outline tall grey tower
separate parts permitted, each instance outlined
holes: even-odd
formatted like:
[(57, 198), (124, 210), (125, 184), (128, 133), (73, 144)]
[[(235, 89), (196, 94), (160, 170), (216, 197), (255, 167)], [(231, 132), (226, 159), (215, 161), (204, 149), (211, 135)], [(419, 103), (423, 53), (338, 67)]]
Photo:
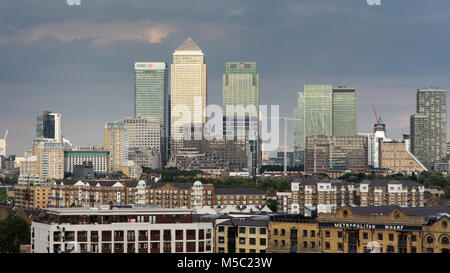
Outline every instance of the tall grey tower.
[(433, 164), (446, 158), (447, 121), (446, 110), (446, 102), (447, 98), (445, 90), (438, 88), (431, 87), (417, 90), (417, 113), (410, 117), (411, 152), (429, 169), (433, 168)]

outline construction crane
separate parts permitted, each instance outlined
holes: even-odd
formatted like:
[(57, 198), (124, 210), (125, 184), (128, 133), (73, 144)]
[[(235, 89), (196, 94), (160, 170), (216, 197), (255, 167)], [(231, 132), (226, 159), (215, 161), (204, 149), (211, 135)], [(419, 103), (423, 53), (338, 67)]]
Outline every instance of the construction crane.
[(378, 117), (374, 104), (372, 104), (373, 111), (377, 122), (377, 124), (381, 124), (381, 117)]
[[(284, 145), (281, 145), (282, 148), (283, 146), (284, 158), (284, 163), (283, 161), (284, 169), (284, 175), (287, 176), (287, 133), (287, 122), (290, 121), (304, 121), (304, 118), (298, 119), (296, 119), (288, 117), (280, 117), (277, 119), (284, 121)], [(260, 117), (260, 121), (262, 119), (274, 119), (272, 118), (264, 118)]]

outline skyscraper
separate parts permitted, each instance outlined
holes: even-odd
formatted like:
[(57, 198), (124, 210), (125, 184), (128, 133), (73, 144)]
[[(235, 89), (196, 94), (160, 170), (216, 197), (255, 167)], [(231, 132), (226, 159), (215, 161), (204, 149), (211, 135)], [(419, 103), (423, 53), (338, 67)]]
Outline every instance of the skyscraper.
[(161, 149), (161, 133), (160, 118), (125, 118), (123, 120), (128, 136), (128, 159), (134, 161), (141, 167), (156, 168), (160, 168), (162, 160), (160, 155)]
[(168, 158), (168, 145), (170, 129), (169, 127), (170, 123), (169, 117), (170, 115), (168, 85), (168, 77), (167, 64), (164, 62), (136, 62), (134, 68), (135, 81), (134, 98), (134, 118), (159, 118), (162, 129), (161, 132), (161, 150), (162, 162), (164, 165)]
[(357, 106), (356, 93), (354, 88), (338, 87), (340, 88), (334, 88), (333, 91), (332, 112), (333, 136), (353, 136), (357, 134)]
[(410, 116), (410, 127), (411, 151), (428, 169), (432, 168), (433, 164), (445, 159), (446, 155), (447, 125), (447, 119), (446, 102), (447, 98), (445, 90), (438, 88), (431, 87), (431, 88), (418, 89), (417, 94), (417, 113)]
[(206, 123), (206, 115), (205, 115), (207, 99), (207, 68), (205, 62), (205, 55), (193, 40), (189, 37), (177, 48), (173, 54), (173, 63), (171, 67), (171, 138), (177, 141), (171, 144), (172, 149), (171, 153), (176, 153), (176, 149), (180, 146), (179, 140), (183, 140), (184, 124), (193, 124), (202, 125)]
[(36, 137), (39, 138), (53, 139), (60, 143), (64, 142), (63, 141), (62, 128), (62, 118), (60, 113), (53, 113), (48, 111), (44, 111), (42, 115), (38, 116), (36, 122)]
[(305, 138), (304, 123), (305, 123), (304, 118), (304, 106), (305, 108), (304, 99), (304, 93), (300, 91), (297, 95), (297, 106), (294, 110), (293, 116), (295, 120), (294, 121), (294, 166), (304, 165)]
[[(227, 62), (225, 73), (223, 76), (223, 102), (222, 100), (224, 115), (224, 132), (227, 134), (234, 134), (236, 139), (246, 140), (249, 144), (247, 147), (248, 164), (251, 175), (255, 175), (258, 171), (261, 160), (261, 153), (259, 137), (259, 109), (260, 99), (259, 76), (257, 72), (257, 67), (255, 62)], [(233, 125), (228, 127), (226, 123), (227, 118), (229, 122), (233, 122)], [(232, 130), (227, 132), (227, 128)], [(238, 132), (239, 130), (243, 133)]]
[(128, 162), (128, 134), (125, 127), (124, 123), (120, 121), (114, 122), (109, 122), (105, 124), (104, 131), (104, 147), (105, 151), (109, 151), (110, 159), (109, 161), (110, 165), (109, 169), (114, 172), (121, 171), (123, 166), (125, 166)]

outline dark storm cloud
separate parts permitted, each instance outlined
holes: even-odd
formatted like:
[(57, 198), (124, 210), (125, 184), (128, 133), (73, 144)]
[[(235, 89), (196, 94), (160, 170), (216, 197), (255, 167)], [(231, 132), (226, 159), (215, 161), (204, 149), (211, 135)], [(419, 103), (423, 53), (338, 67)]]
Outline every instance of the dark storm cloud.
[(374, 120), (371, 104), (376, 104), (377, 110), (388, 125), (389, 136), (398, 138), (409, 131), (408, 116), (415, 112), (415, 93), (417, 88), (433, 85), (449, 89), (450, 40), (448, 29), (450, 22), (450, 3), (446, 0), (382, 0), (383, 7), (368, 6), (365, 0), (244, 0), (176, 0), (81, 0), (82, 6), (68, 6), (65, 0), (2, 0), (0, 6), (0, 135), (5, 126), (10, 129), (9, 152), (20, 154), (30, 146), (33, 137), (35, 116), (45, 109), (63, 113), (64, 134), (75, 144), (101, 144), (103, 123), (132, 114), (133, 61), (165, 61), (170, 63), (173, 50), (188, 36), (192, 37), (206, 54), (208, 69), (208, 102), (221, 105), (221, 78), (226, 61), (256, 61), (261, 78), (261, 104), (281, 104), (281, 114), (291, 116), (296, 102), (296, 93), (303, 89), (304, 84), (329, 83), (356, 87), (358, 94), (358, 126), (360, 132), (368, 132)]

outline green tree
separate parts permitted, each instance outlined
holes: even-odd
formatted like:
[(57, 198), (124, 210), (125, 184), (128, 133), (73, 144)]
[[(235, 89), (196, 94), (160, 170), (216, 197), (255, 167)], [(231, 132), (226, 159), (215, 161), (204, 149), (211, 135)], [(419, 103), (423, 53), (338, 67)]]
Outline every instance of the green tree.
[(276, 212), (277, 208), (277, 200), (275, 199), (269, 199), (268, 202), (267, 206), (274, 212)]
[(18, 253), (20, 250), (20, 244), (30, 244), (30, 232), (31, 226), (27, 221), (22, 218), (17, 216), (9, 215), (6, 219), (0, 222), (0, 252), (5, 253)]

